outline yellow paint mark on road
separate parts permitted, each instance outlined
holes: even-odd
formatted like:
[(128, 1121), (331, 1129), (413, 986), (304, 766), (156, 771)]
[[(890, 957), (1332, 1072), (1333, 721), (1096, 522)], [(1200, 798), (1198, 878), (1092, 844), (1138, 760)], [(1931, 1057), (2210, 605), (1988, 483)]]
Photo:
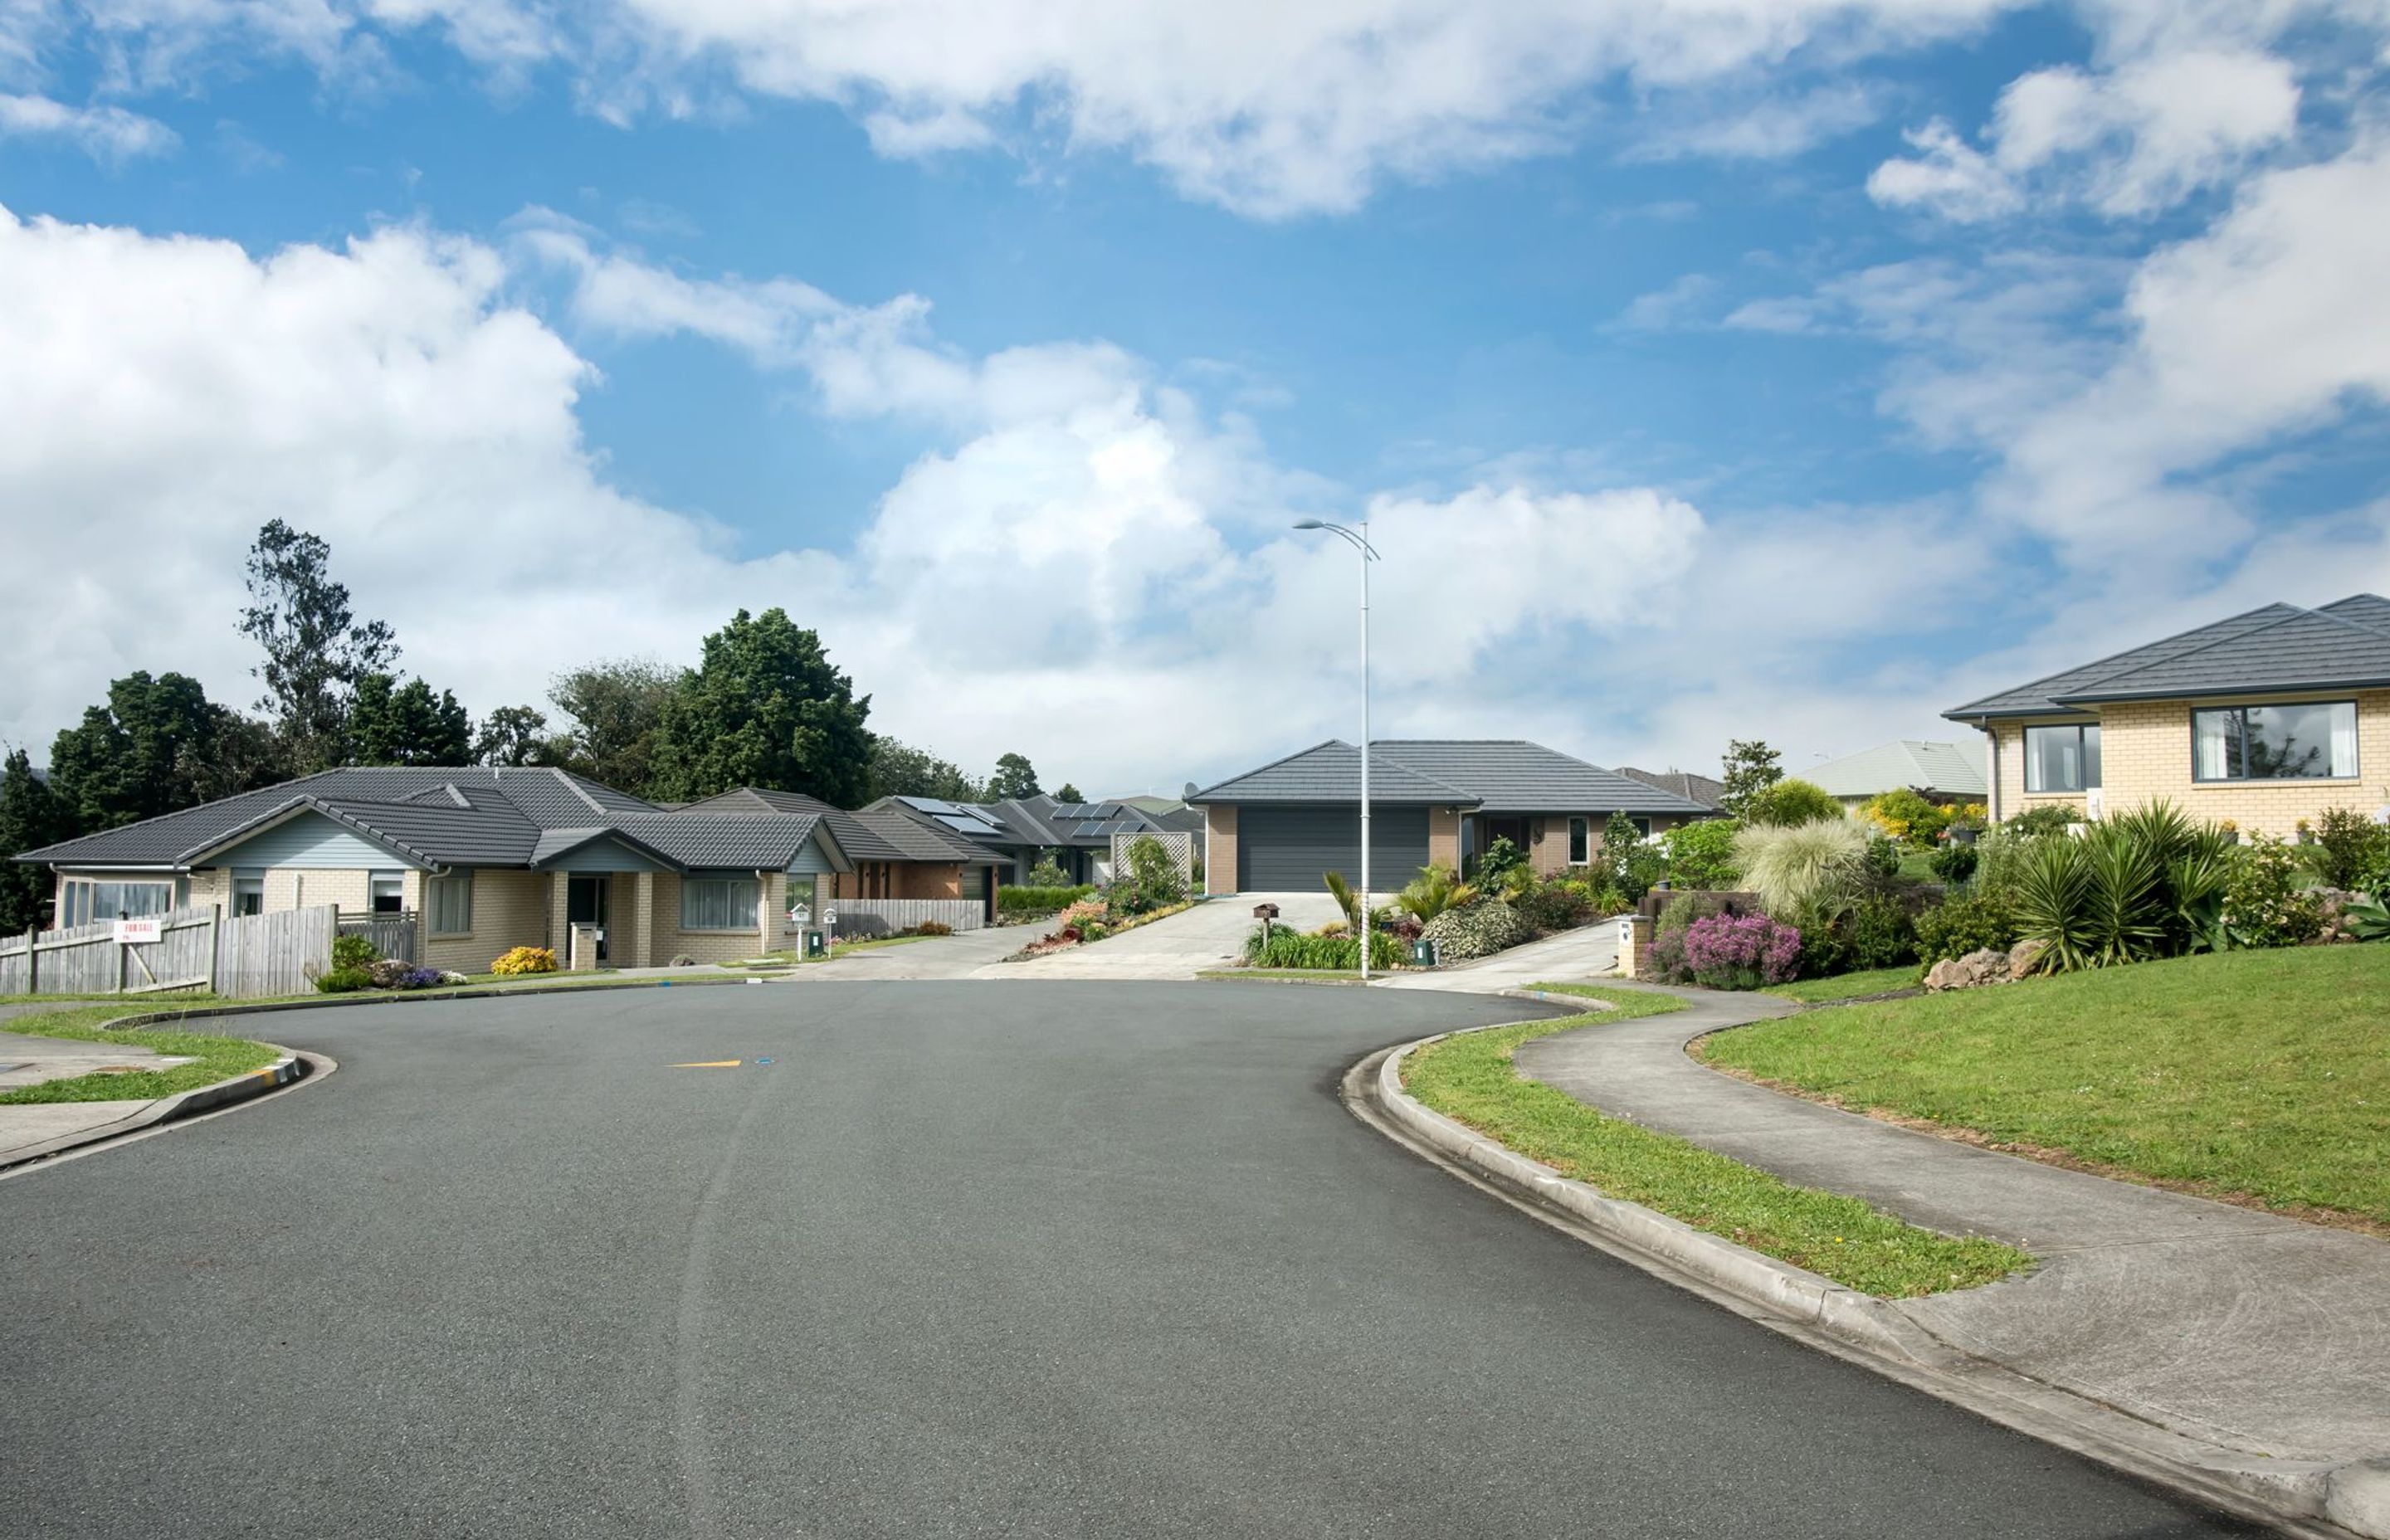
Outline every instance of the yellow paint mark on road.
[(709, 1061), (674, 1064), (668, 1067), (680, 1068), (726, 1068), (739, 1067), (744, 1063), (743, 1059), (734, 1059), (729, 1060)]

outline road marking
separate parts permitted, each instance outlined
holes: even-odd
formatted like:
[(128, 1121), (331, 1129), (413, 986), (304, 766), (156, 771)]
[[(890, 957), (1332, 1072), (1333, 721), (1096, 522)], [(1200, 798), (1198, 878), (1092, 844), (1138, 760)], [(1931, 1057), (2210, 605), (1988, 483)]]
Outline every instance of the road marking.
[(674, 1064), (668, 1067), (680, 1068), (726, 1068), (739, 1067), (745, 1060), (736, 1059), (728, 1060), (710, 1061)]

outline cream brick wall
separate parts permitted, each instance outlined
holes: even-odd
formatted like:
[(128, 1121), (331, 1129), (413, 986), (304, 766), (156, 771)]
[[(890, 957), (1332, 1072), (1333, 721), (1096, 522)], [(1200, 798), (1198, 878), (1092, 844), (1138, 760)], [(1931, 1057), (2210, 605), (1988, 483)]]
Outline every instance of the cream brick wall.
[[(2079, 815), (2085, 809), (2086, 800), (2081, 793), (2028, 793), (2025, 789), (2024, 735), (2027, 725), (2045, 725), (2037, 723), (2003, 723), (1996, 725), (1996, 766), (1998, 812), (2003, 820), (2035, 807), (2059, 805), (2073, 807)], [(2102, 735), (2103, 775), (2107, 745), (2104, 725)]]
[(370, 872), (363, 869), (340, 870), (274, 867), (263, 873), (263, 900), (266, 912), (280, 912), (302, 907), (315, 907), (329, 904), (347, 913), (365, 912), (370, 907)]
[(2155, 800), (2170, 800), (2199, 819), (2234, 822), (2242, 830), (2294, 839), (2297, 823), (2335, 806), (2353, 806), (2371, 811), (2390, 801), (2390, 690), (2358, 693), (2358, 776), (2332, 779), (2197, 783), (2192, 780), (2191, 704), (2180, 701), (2111, 705), (2103, 709), (2102, 754), (2103, 802), (2113, 813)]
[(1227, 894), (1237, 892), (1238, 849), (1238, 807), (1234, 804), (1213, 803), (1206, 806), (1205, 891), (1211, 894)]
[[(763, 948), (761, 929), (754, 925), (737, 931), (684, 930), (680, 925), (682, 879), (677, 873), (659, 872), (654, 879), (656, 915), (652, 956), (656, 966), (667, 965), (675, 956), (687, 956), (701, 964), (739, 961), (757, 956)], [(777, 879), (765, 896), (766, 905), (784, 900), (786, 874), (774, 874)], [(785, 905), (783, 901), (773, 919), (776, 935), (785, 927)]]
[(462, 936), (423, 936), (422, 952), (424, 966), (466, 973), (487, 973), (494, 959), (517, 946), (546, 946), (546, 917), (547, 874), (528, 871), (467, 868), (463, 873), (472, 879), (472, 930)]
[(1459, 863), (1459, 835), (1460, 816), (1457, 809), (1434, 806), (1429, 810), (1428, 860), (1430, 864), (1457, 870)]

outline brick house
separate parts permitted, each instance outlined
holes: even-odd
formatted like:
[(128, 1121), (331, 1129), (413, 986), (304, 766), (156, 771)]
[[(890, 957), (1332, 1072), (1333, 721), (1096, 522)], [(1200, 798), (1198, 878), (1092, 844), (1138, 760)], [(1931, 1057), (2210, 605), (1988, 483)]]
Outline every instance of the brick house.
[(2155, 801), (2170, 801), (2195, 815), (2287, 839), (2330, 806), (2356, 806), (2384, 817), (2390, 800), (2390, 600), (2364, 593), (2313, 610), (2276, 603), (1985, 698), (1943, 713), (1985, 732), (1991, 747), (1990, 814), (2000, 819), (2037, 806), (2067, 805), (2092, 816)]
[[(1694, 800), (1524, 740), (1377, 740), (1370, 759), (1370, 877), (1374, 891), (1391, 892), (1429, 864), (1467, 869), (1496, 839), (1510, 839), (1538, 873), (1559, 876), (1592, 861), (1611, 814), (1625, 812), (1644, 837), (1715, 812)], [(1206, 816), (1205, 883), (1209, 892), (1317, 891), (1325, 872), (1335, 870), (1357, 885), (1360, 878), (1359, 752), (1352, 744), (1331, 739), (1187, 796)]]

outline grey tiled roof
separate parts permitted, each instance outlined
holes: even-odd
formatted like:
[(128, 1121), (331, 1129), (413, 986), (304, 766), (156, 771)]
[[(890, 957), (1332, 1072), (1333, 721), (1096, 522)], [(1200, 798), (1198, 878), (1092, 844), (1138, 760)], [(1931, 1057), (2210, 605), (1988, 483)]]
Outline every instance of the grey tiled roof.
[(1725, 792), (1724, 782), (1715, 777), (1677, 770), (1651, 772), (1630, 766), (1616, 766), (1616, 773), (1676, 795), (1682, 796), (1714, 811), (1722, 804)]
[[(1711, 810), (1696, 801), (1524, 740), (1378, 740), (1370, 759), (1371, 802), (1394, 803), (1446, 803), (1497, 813), (1560, 812), (1703, 813)], [(1352, 744), (1331, 740), (1192, 794), (1189, 802), (1319, 802), (1351, 799), (1358, 796), (1359, 752)]]
[(1983, 752), (1979, 747), (1921, 740), (1898, 740), (1797, 771), (1797, 776), (1836, 797), (1870, 796), (1900, 788), (1972, 797), (1985, 796), (1987, 786)]
[(1942, 714), (1952, 721), (2059, 713), (2103, 700), (2196, 696), (2278, 688), (2390, 686), (2390, 602), (2371, 594), (2358, 594), (2313, 611), (2278, 602), (1950, 709)]
[(992, 852), (913, 818), (900, 811), (888, 809), (866, 810), (852, 815), (888, 853), (867, 859), (973, 863), (990, 860)]
[(670, 862), (684, 868), (785, 869), (821, 824), (812, 815), (781, 814), (691, 815), (683, 812), (628, 816), (611, 820), (610, 826), (665, 857)]
[(797, 815), (820, 817), (829, 824), (833, 839), (853, 860), (876, 862), (913, 860), (950, 861), (967, 858), (946, 851), (915, 855), (890, 840), (878, 824), (806, 794), (765, 789), (739, 788), (694, 802), (680, 804), (667, 810), (677, 815), (736, 813)]

